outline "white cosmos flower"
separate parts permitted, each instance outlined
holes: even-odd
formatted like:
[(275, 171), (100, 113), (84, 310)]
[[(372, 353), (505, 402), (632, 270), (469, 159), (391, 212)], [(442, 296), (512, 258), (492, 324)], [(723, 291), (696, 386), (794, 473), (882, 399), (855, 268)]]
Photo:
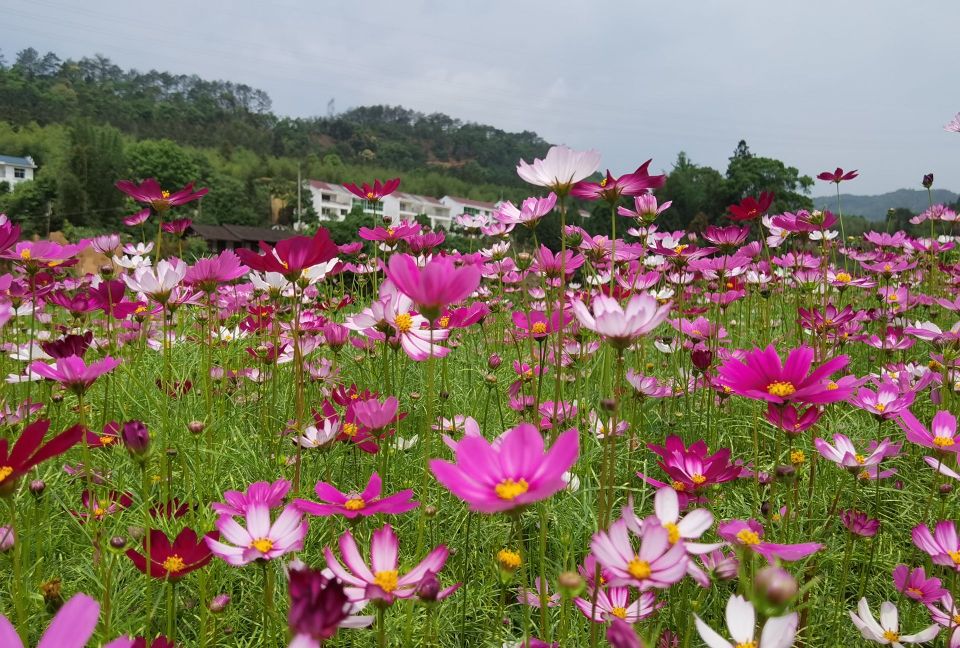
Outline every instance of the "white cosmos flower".
[(599, 168), (600, 158), (600, 153), (594, 150), (581, 152), (573, 150), (565, 146), (552, 146), (543, 159), (536, 158), (531, 165), (521, 159), (517, 169), (518, 175), (527, 182), (534, 185), (553, 188), (559, 193), (565, 193), (571, 185), (590, 176)]
[(117, 266), (132, 270), (136, 270), (140, 268), (152, 266), (152, 261), (150, 257), (145, 257), (140, 255), (128, 256), (127, 255), (121, 256), (113, 255), (112, 260)]
[(932, 640), (939, 632), (939, 627), (935, 624), (931, 625), (919, 633), (908, 635), (900, 635), (898, 628), (898, 610), (890, 601), (885, 601), (881, 604), (879, 624), (873, 616), (866, 598), (859, 600), (858, 609), (859, 615), (849, 611), (851, 619), (864, 638), (882, 645), (890, 645), (896, 648), (903, 648), (903, 643), (922, 643)]
[(793, 613), (778, 617), (772, 617), (766, 623), (762, 631), (759, 643), (755, 642), (755, 611), (752, 604), (737, 594), (729, 599), (726, 608), (726, 620), (728, 629), (734, 643), (725, 639), (694, 614), (698, 633), (709, 648), (733, 648), (737, 646), (755, 646), (759, 648), (787, 648), (793, 645), (798, 622), (798, 615)]

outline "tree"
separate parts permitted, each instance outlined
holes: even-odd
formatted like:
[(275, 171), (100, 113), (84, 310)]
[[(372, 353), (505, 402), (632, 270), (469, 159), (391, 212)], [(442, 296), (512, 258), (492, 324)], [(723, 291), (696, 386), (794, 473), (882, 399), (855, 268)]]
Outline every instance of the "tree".
[(710, 222), (718, 222), (729, 203), (725, 177), (714, 169), (697, 165), (688, 158), (685, 152), (680, 151), (664, 185), (656, 194), (660, 202), (672, 201), (673, 205), (657, 219), (662, 228), (669, 229), (685, 228), (700, 214), (704, 214)]
[(51, 204), (57, 196), (57, 184), (50, 175), (42, 173), (30, 182), (22, 182), (17, 184), (12, 191), (0, 196), (0, 213), (5, 213), (13, 220), (21, 225), (23, 229), (23, 236), (30, 236), (34, 234), (45, 236), (52, 230), (56, 230), (62, 228), (62, 218), (57, 215), (51, 213)]
[(776, 197), (770, 212), (794, 211), (801, 209), (812, 209), (813, 203), (808, 194), (814, 182), (809, 176), (801, 176), (797, 168), (787, 166), (779, 160), (753, 155), (742, 139), (729, 162), (726, 174), (729, 203), (738, 202), (748, 196), (756, 196), (765, 191), (773, 191)]
[(74, 225), (91, 226), (116, 222), (124, 200), (123, 195), (115, 188), (114, 183), (123, 176), (126, 166), (122, 141), (119, 131), (109, 126), (96, 126), (87, 121), (78, 121), (69, 129), (69, 148), (59, 179), (57, 207), (59, 212)]
[(208, 179), (209, 193), (203, 198), (196, 221), (200, 223), (211, 224), (231, 224), (257, 226), (264, 224), (261, 216), (254, 207), (248, 191), (242, 182), (232, 177), (222, 174), (215, 174)]
[(163, 139), (159, 140), (143, 140), (128, 147), (127, 153), (129, 176), (139, 180), (154, 177), (164, 189), (176, 190), (191, 182), (197, 182), (201, 179), (202, 167), (206, 164), (199, 156), (188, 151), (171, 140)]

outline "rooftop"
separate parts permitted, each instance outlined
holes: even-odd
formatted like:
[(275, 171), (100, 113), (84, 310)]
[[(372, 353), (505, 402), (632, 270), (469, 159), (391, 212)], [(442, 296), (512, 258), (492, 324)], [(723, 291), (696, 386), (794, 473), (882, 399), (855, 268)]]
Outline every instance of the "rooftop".
[(15, 166), (34, 168), (38, 168), (30, 156), (23, 157), (0, 155), (0, 164)]
[(235, 242), (256, 242), (263, 241), (267, 243), (274, 243), (298, 235), (293, 230), (278, 230), (269, 228), (227, 224), (219, 225), (191, 224), (190, 230), (197, 235), (206, 240), (211, 240)]

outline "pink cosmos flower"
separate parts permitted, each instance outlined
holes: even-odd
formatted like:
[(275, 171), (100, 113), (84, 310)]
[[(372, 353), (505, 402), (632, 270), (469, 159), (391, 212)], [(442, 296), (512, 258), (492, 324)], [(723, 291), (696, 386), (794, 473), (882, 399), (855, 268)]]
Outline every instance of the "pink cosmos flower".
[(735, 643), (728, 641), (706, 624), (698, 615), (694, 614), (697, 631), (701, 638), (709, 648), (788, 648), (794, 644), (799, 617), (796, 612), (767, 619), (760, 636), (759, 643), (756, 639), (756, 614), (753, 604), (738, 595), (732, 595), (727, 602), (725, 617), (729, 633)]
[(151, 214), (150, 208), (146, 208), (122, 219), (122, 222), (129, 227), (134, 227), (142, 224), (148, 219)]
[(929, 602), (926, 606), (931, 615), (932, 620), (941, 626), (953, 630), (949, 641), (948, 648), (958, 648), (960, 645), (960, 609), (955, 605), (954, 600), (951, 594), (947, 592), (941, 598), (938, 605)]
[(596, 597), (596, 606), (593, 605), (593, 592), (588, 590), (586, 598), (576, 597), (573, 602), (586, 618), (598, 623), (610, 622), (614, 619), (622, 619), (630, 624), (634, 624), (651, 616), (663, 604), (657, 604), (655, 593), (651, 590), (641, 592), (635, 601), (630, 601), (630, 587), (609, 587), (600, 589)]
[[(84, 648), (97, 626), (100, 608), (96, 600), (84, 594), (76, 594), (62, 606), (42, 636), (35, 648)], [(25, 648), (15, 628), (5, 616), (0, 615), (0, 644), (5, 648)], [(129, 648), (134, 645), (134, 639), (124, 636), (105, 644), (104, 648)]]
[(486, 513), (507, 511), (545, 499), (567, 487), (562, 475), (576, 462), (578, 454), (578, 430), (571, 429), (560, 434), (551, 448), (545, 454), (543, 437), (534, 425), (523, 423), (509, 430), (494, 444), (481, 436), (467, 435), (455, 447), (456, 464), (434, 458), (430, 462), (430, 467), (439, 482), (455, 495), (470, 505), (471, 510)]
[(308, 523), (297, 506), (291, 505), (285, 507), (276, 520), (271, 523), (270, 508), (265, 502), (248, 503), (245, 513), (246, 527), (241, 526), (231, 515), (221, 515), (215, 523), (221, 538), (232, 544), (228, 544), (206, 536), (205, 541), (211, 552), (233, 566), (243, 566), (255, 560), (270, 560), (294, 551), (302, 550), (308, 529)]
[(288, 625), (293, 636), (288, 648), (318, 648), (335, 634), (339, 628), (355, 628), (369, 626), (374, 621), (374, 616), (355, 616), (351, 614), (363, 605), (350, 602), (342, 584), (327, 570), (322, 571), (310, 568), (295, 560), (288, 571), (288, 590), (290, 598), (290, 606), (288, 614)]
[(731, 357), (718, 367), (720, 382), (736, 394), (749, 398), (780, 404), (791, 402), (818, 404), (830, 403), (847, 399), (852, 391), (853, 378), (849, 377), (834, 381), (828, 377), (847, 366), (849, 359), (845, 354), (831, 359), (810, 372), (815, 350), (808, 346), (802, 346), (790, 351), (785, 362), (781, 362), (774, 346), (770, 345), (765, 349), (755, 348), (747, 352), (743, 360)]
[(934, 624), (915, 634), (906, 635), (901, 633), (899, 628), (898, 611), (892, 602), (884, 601), (881, 605), (879, 623), (873, 616), (866, 597), (860, 599), (857, 612), (849, 611), (850, 618), (865, 639), (883, 645), (891, 645), (895, 648), (904, 648), (903, 643), (925, 643), (933, 639), (939, 632), (939, 628)]
[(360, 237), (366, 240), (380, 242), (390, 248), (394, 247), (400, 242), (412, 236), (418, 235), (421, 232), (422, 228), (418, 223), (402, 221), (386, 228), (379, 226), (372, 229), (365, 227), (361, 227), (358, 233)]
[(56, 381), (76, 393), (82, 393), (88, 388), (102, 375), (108, 373), (121, 364), (120, 360), (108, 356), (87, 365), (82, 358), (74, 355), (61, 358), (57, 358), (52, 366), (40, 361), (33, 362), (29, 368), (31, 372), (45, 378)]
[[(398, 598), (405, 599), (414, 596), (421, 581), (428, 573), (437, 574), (443, 569), (449, 553), (445, 545), (440, 545), (433, 550), (418, 564), (406, 574), (401, 575), (398, 565), (399, 542), (391, 526), (387, 524), (372, 533), (370, 548), (370, 567), (364, 562), (353, 536), (348, 529), (339, 537), (339, 546), (344, 565), (338, 561), (329, 547), (323, 548), (328, 567), (346, 586), (347, 595), (353, 601), (375, 599), (389, 605)], [(447, 597), (460, 586), (455, 585), (442, 590), (438, 595), (438, 599)]]
[(957, 113), (952, 120), (951, 120), (944, 126), (944, 130), (949, 132), (960, 133), (960, 113)]
[(150, 178), (137, 185), (134, 181), (124, 180), (114, 183), (118, 189), (138, 202), (150, 205), (156, 212), (163, 212), (172, 207), (179, 206), (201, 198), (208, 193), (207, 187), (194, 192), (194, 183), (189, 183), (181, 189), (175, 192), (166, 191), (162, 189), (158, 181), (154, 178)]
[(958, 434), (956, 416), (945, 410), (940, 410), (934, 416), (929, 430), (908, 409), (901, 412), (896, 421), (905, 432), (907, 440), (925, 447), (931, 448), (939, 452), (946, 452), (960, 453), (960, 434)]
[(551, 191), (545, 198), (531, 197), (524, 200), (519, 208), (509, 201), (503, 202), (494, 214), (494, 218), (500, 223), (516, 225), (523, 225), (531, 228), (536, 226), (543, 217), (553, 210), (557, 200), (557, 195)]
[(823, 413), (822, 409), (816, 406), (810, 406), (801, 412), (791, 404), (785, 405), (780, 405), (769, 402), (765, 417), (767, 421), (785, 431), (788, 436), (796, 436), (816, 424)]
[(302, 511), (311, 515), (322, 516), (342, 515), (348, 519), (353, 519), (359, 516), (366, 517), (380, 513), (389, 514), (402, 514), (417, 507), (420, 503), (412, 500), (413, 491), (409, 488), (380, 499), (382, 482), (377, 472), (373, 471), (364, 490), (360, 493), (352, 492), (345, 494), (326, 482), (318, 482), (315, 487), (316, 496), (327, 504), (322, 504), (299, 498), (293, 501)]
[(739, 203), (728, 207), (729, 214), (731, 219), (737, 221), (742, 221), (753, 220), (765, 214), (770, 208), (776, 195), (772, 192), (761, 192), (758, 197), (748, 196)]
[(382, 403), (376, 398), (355, 401), (352, 406), (357, 421), (372, 431), (381, 430), (406, 417), (406, 413), (401, 413), (398, 417), (398, 399), (391, 395)]
[(734, 545), (740, 546), (755, 552), (763, 556), (772, 563), (777, 559), (786, 562), (792, 562), (804, 559), (823, 548), (822, 544), (816, 543), (784, 544), (773, 543), (762, 541), (764, 529), (758, 522), (752, 519), (746, 521), (734, 519), (720, 524), (717, 531), (718, 535)]
[(873, 450), (863, 454), (857, 451), (850, 439), (845, 435), (837, 433), (833, 436), (834, 446), (820, 438), (815, 438), (814, 444), (819, 453), (825, 458), (835, 463), (839, 466), (855, 472), (864, 469), (877, 466), (888, 457), (895, 456), (899, 453), (900, 445), (891, 443), (888, 437), (876, 444)]
[(469, 265), (457, 268), (451, 258), (444, 256), (432, 258), (423, 269), (419, 268), (414, 258), (405, 254), (395, 254), (390, 258), (386, 274), (399, 291), (409, 297), (430, 320), (434, 319), (443, 307), (463, 300), (471, 295), (479, 285), (481, 274), (477, 266)]
[(224, 492), (225, 503), (216, 502), (209, 505), (218, 515), (237, 516), (246, 516), (248, 509), (255, 506), (265, 506), (269, 508), (275, 508), (281, 505), (291, 485), (289, 481), (282, 479), (270, 483), (262, 481), (250, 484), (246, 491), (229, 490)]
[(165, 304), (169, 299), (172, 293), (182, 282), (188, 270), (188, 266), (177, 258), (171, 260), (163, 259), (159, 261), (156, 267), (141, 267), (136, 269), (132, 275), (123, 275), (122, 278), (129, 288), (135, 292), (141, 293), (160, 304)]
[(860, 388), (848, 401), (853, 405), (883, 419), (895, 418), (908, 409), (913, 402), (916, 394), (912, 391), (901, 392), (898, 385), (889, 380), (883, 380), (876, 391), (864, 387)]
[(270, 273), (274, 271), (290, 281), (300, 278), (304, 271), (336, 259), (339, 250), (330, 237), (329, 232), (324, 228), (319, 228), (313, 237), (299, 236), (281, 240), (273, 247), (261, 241), (259, 245), (262, 255), (247, 249), (237, 249), (236, 253), (244, 264), (253, 270)]
[(521, 159), (517, 168), (518, 175), (528, 183), (553, 189), (559, 196), (566, 196), (573, 184), (588, 177), (596, 171), (599, 166), (600, 154), (596, 151), (592, 150), (584, 152), (575, 151), (565, 146), (552, 146), (548, 151), (544, 159), (536, 158), (531, 165)]
[(384, 197), (394, 192), (399, 187), (400, 181), (400, 177), (382, 182), (377, 178), (372, 186), (367, 183), (362, 183), (362, 188), (353, 183), (347, 183), (342, 186), (361, 199), (373, 202), (378, 202)]
[(77, 244), (61, 245), (52, 241), (41, 240), (39, 241), (19, 241), (15, 246), (0, 253), (0, 258), (11, 259), (23, 267), (26, 272), (35, 273), (42, 269), (53, 268), (73, 262), (75, 256), (89, 245), (89, 241), (82, 241)]
[(571, 196), (585, 200), (602, 200), (615, 204), (621, 196), (633, 197), (645, 193), (649, 190), (663, 186), (666, 180), (666, 175), (660, 175), (650, 176), (648, 169), (653, 160), (647, 160), (632, 173), (627, 173), (615, 179), (608, 170), (605, 177), (599, 182), (581, 181), (572, 187)]
[(681, 580), (686, 573), (688, 558), (682, 543), (671, 544), (669, 531), (660, 525), (643, 525), (640, 548), (636, 551), (632, 545), (627, 520), (619, 519), (613, 523), (608, 531), (596, 532), (591, 542), (591, 551), (597, 561), (612, 574), (611, 585), (618, 586), (623, 585), (636, 587), (642, 591), (652, 588), (666, 588)]
[(741, 468), (730, 463), (731, 449), (724, 448), (711, 455), (705, 442), (701, 439), (687, 447), (679, 436), (670, 435), (666, 440), (663, 447), (652, 444), (646, 446), (662, 458), (657, 464), (671, 479), (671, 483), (663, 483), (638, 472), (637, 475), (646, 482), (658, 489), (668, 485), (678, 493), (680, 507), (685, 508), (690, 499), (699, 500), (701, 492), (714, 484), (726, 483), (740, 476)]
[(938, 521), (932, 534), (926, 524), (918, 525), (912, 529), (912, 538), (915, 545), (920, 549), (930, 555), (933, 563), (947, 567), (960, 572), (960, 541), (958, 537), (955, 522), (948, 520)]
[(899, 564), (893, 570), (892, 575), (894, 583), (898, 591), (913, 600), (926, 604), (934, 603), (942, 598), (948, 591), (941, 586), (941, 580), (933, 577), (927, 578), (923, 566), (911, 569), (906, 564)]
[(595, 332), (617, 349), (624, 349), (638, 338), (650, 332), (667, 319), (671, 308), (670, 304), (660, 305), (656, 299), (648, 294), (636, 294), (631, 296), (624, 309), (615, 298), (597, 294), (590, 309), (580, 300), (573, 301), (571, 307), (575, 316), (583, 327)]
[(880, 528), (880, 520), (870, 518), (865, 513), (852, 509), (840, 511), (839, 517), (844, 526), (850, 533), (863, 537), (874, 537)]
[(649, 224), (658, 216), (672, 205), (672, 201), (666, 201), (662, 205), (658, 205), (657, 199), (652, 193), (644, 193), (634, 197), (634, 210), (630, 210), (625, 207), (618, 207), (617, 211), (618, 215), (635, 219), (641, 224)]
[(196, 286), (205, 292), (210, 293), (214, 292), (220, 284), (227, 283), (248, 273), (250, 269), (242, 265), (239, 257), (231, 250), (225, 250), (215, 257), (199, 259), (186, 270), (183, 279), (185, 283)]

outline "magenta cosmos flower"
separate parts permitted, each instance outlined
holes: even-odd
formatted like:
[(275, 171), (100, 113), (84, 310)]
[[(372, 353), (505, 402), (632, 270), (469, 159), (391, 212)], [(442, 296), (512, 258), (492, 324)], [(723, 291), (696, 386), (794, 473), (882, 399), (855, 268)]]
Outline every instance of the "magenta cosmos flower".
[(941, 586), (941, 580), (933, 577), (927, 577), (923, 566), (911, 569), (906, 564), (900, 564), (893, 568), (892, 577), (897, 590), (909, 598), (925, 604), (935, 603), (948, 591)]
[(838, 167), (833, 172), (827, 171), (822, 172), (817, 175), (818, 179), (831, 182), (838, 184), (844, 181), (848, 181), (854, 179), (859, 176), (857, 170), (845, 172), (842, 168)]
[[(97, 626), (100, 608), (96, 600), (84, 594), (76, 594), (61, 607), (36, 646), (36, 648), (84, 648)], [(0, 615), (0, 646), (7, 648), (25, 648), (15, 628), (5, 616)], [(134, 639), (127, 637), (120, 637), (104, 645), (104, 648), (128, 648), (134, 645)]]
[(551, 448), (545, 454), (543, 437), (534, 425), (523, 423), (509, 430), (493, 444), (481, 436), (467, 435), (455, 446), (456, 464), (434, 458), (430, 463), (430, 467), (439, 482), (455, 495), (470, 505), (471, 510), (486, 513), (509, 511), (547, 498), (566, 487), (563, 475), (575, 462), (578, 456), (578, 432), (575, 428), (560, 434)]
[(925, 447), (932, 448), (939, 452), (960, 452), (960, 436), (957, 432), (957, 422), (955, 416), (945, 410), (940, 410), (934, 416), (929, 429), (925, 426), (914, 416), (910, 410), (904, 410), (896, 420), (905, 433), (907, 440)]
[(445, 256), (435, 257), (421, 270), (412, 256), (404, 254), (396, 254), (390, 258), (386, 274), (399, 291), (409, 297), (431, 321), (436, 318), (443, 307), (469, 297), (479, 286), (481, 275), (480, 269), (473, 265), (467, 265), (457, 268), (451, 258)]
[(205, 292), (210, 293), (214, 292), (220, 284), (227, 283), (244, 275), (250, 270), (242, 264), (237, 254), (230, 250), (225, 250), (215, 257), (198, 259), (194, 264), (186, 270), (183, 278), (185, 283), (196, 286)]
[(316, 496), (326, 504), (323, 504), (303, 499), (297, 499), (293, 502), (305, 513), (318, 516), (342, 515), (350, 520), (360, 516), (367, 517), (378, 513), (393, 514), (401, 514), (417, 507), (420, 503), (412, 500), (413, 491), (409, 488), (380, 499), (382, 488), (382, 481), (377, 472), (373, 471), (364, 490), (360, 493), (354, 492), (344, 493), (326, 482), (318, 482), (315, 487)]
[(571, 196), (590, 201), (603, 200), (609, 203), (616, 203), (623, 196), (633, 197), (645, 193), (649, 190), (663, 186), (666, 180), (666, 175), (660, 175), (650, 176), (648, 169), (653, 160), (647, 160), (632, 173), (625, 174), (615, 179), (608, 170), (605, 177), (599, 182), (581, 181), (572, 187)]
[(574, 314), (583, 327), (595, 332), (617, 349), (624, 349), (638, 338), (650, 332), (667, 319), (671, 308), (670, 304), (661, 305), (655, 298), (647, 294), (634, 294), (630, 299), (624, 309), (615, 298), (600, 294), (594, 298), (591, 310), (582, 301), (574, 300), (571, 305)]
[(781, 361), (774, 346), (770, 345), (765, 349), (756, 348), (746, 353), (743, 361), (731, 355), (718, 369), (720, 383), (735, 393), (748, 398), (780, 404), (795, 402), (814, 404), (830, 403), (848, 399), (853, 389), (853, 378), (849, 377), (835, 381), (829, 379), (831, 375), (847, 366), (849, 357), (842, 355), (827, 361), (811, 372), (814, 351), (809, 345), (790, 350), (785, 363)]
[(83, 436), (84, 428), (78, 424), (63, 432), (43, 445), (43, 440), (50, 426), (50, 420), (40, 419), (26, 426), (10, 450), (8, 438), (0, 438), (0, 497), (12, 494), (19, 478), (43, 461), (62, 454), (78, 443)]
[(156, 212), (163, 212), (172, 207), (179, 206), (200, 199), (208, 193), (207, 187), (194, 191), (194, 183), (189, 183), (180, 190), (173, 192), (163, 190), (156, 178), (149, 178), (138, 185), (132, 181), (124, 180), (116, 182), (115, 186), (121, 191), (140, 203), (150, 205)]
[(651, 444), (646, 447), (662, 457), (658, 464), (671, 480), (671, 483), (664, 483), (637, 472), (638, 476), (649, 484), (659, 489), (668, 485), (679, 495), (679, 507), (686, 507), (690, 499), (699, 500), (701, 492), (715, 484), (723, 483), (738, 478), (742, 468), (730, 463), (731, 449), (724, 448), (711, 455), (704, 440), (699, 440), (687, 447), (680, 437), (671, 435), (666, 440), (663, 447)]
[(242, 262), (250, 268), (260, 272), (274, 272), (282, 275), (289, 281), (297, 280), (304, 271), (333, 259), (337, 256), (339, 251), (326, 229), (320, 227), (313, 237), (298, 236), (280, 241), (273, 247), (261, 241), (259, 245), (262, 255), (251, 250), (237, 249), (236, 253)]
[(380, 201), (384, 197), (394, 192), (399, 187), (400, 181), (400, 177), (382, 182), (377, 178), (372, 186), (366, 183), (362, 183), (362, 188), (353, 183), (347, 183), (343, 185), (350, 192), (360, 198), (372, 202)]
[(531, 165), (522, 160), (518, 163), (517, 172), (522, 179), (531, 184), (551, 188), (560, 196), (565, 196), (570, 190), (573, 184), (588, 177), (598, 169), (600, 160), (599, 152), (592, 150), (583, 152), (575, 151), (565, 146), (552, 146), (543, 159), (536, 158)]
[(288, 614), (288, 623), (293, 639), (287, 648), (318, 648), (342, 627), (353, 628), (368, 626), (373, 622), (373, 616), (351, 616), (355, 605), (349, 601), (343, 586), (339, 581), (317, 570), (301, 565), (292, 565), (288, 573), (288, 590), (290, 598), (290, 608)]
[(763, 556), (771, 563), (776, 559), (786, 562), (792, 562), (804, 559), (823, 548), (822, 544), (816, 543), (784, 544), (772, 543), (763, 541), (764, 529), (759, 523), (752, 519), (746, 521), (734, 519), (720, 524), (717, 530), (718, 535), (732, 544), (751, 550)]
[(934, 564), (945, 566), (954, 570), (960, 572), (960, 540), (957, 533), (955, 522), (948, 520), (938, 521), (932, 534), (926, 524), (917, 525), (912, 531), (912, 538), (915, 545), (930, 556)]
[(554, 208), (558, 197), (552, 191), (546, 198), (530, 197), (524, 200), (519, 208), (509, 201), (502, 203), (494, 214), (495, 219), (503, 224), (522, 225), (529, 227), (533, 227)]
[(752, 196), (748, 196), (739, 203), (728, 207), (731, 220), (742, 221), (753, 220), (762, 216), (769, 210), (775, 197), (773, 192), (761, 192), (758, 199)]
[(275, 508), (281, 505), (291, 485), (289, 481), (281, 479), (272, 483), (268, 482), (256, 482), (249, 485), (246, 491), (229, 490), (224, 492), (225, 503), (211, 503), (211, 508), (220, 515), (239, 516), (245, 516), (248, 509), (254, 506), (263, 505), (269, 508)]
[(686, 573), (688, 558), (683, 543), (671, 544), (669, 530), (658, 524), (643, 524), (640, 548), (634, 549), (626, 520), (620, 519), (613, 523), (608, 531), (595, 533), (591, 542), (591, 552), (599, 563), (611, 573), (612, 577), (610, 584), (614, 586), (634, 586), (642, 591), (652, 588), (666, 588), (682, 579)]
[(302, 511), (295, 505), (286, 506), (275, 521), (271, 522), (270, 507), (263, 503), (256, 503), (247, 507), (245, 514), (246, 527), (241, 526), (234, 518), (228, 515), (221, 515), (216, 523), (221, 538), (232, 544), (227, 544), (216, 539), (208, 537), (204, 539), (211, 552), (232, 566), (243, 566), (255, 560), (270, 560), (292, 552), (301, 550), (308, 530), (308, 522), (303, 519)]
[[(437, 574), (444, 566), (449, 553), (445, 545), (440, 545), (433, 550), (417, 565), (406, 574), (400, 575), (398, 564), (399, 541), (391, 526), (387, 524), (372, 533), (370, 549), (370, 567), (365, 563), (350, 531), (346, 531), (339, 537), (339, 545), (344, 565), (339, 562), (328, 547), (323, 548), (328, 567), (347, 587), (346, 591), (351, 600), (375, 599), (383, 601), (388, 605), (398, 598), (409, 598), (414, 596), (421, 581), (428, 573)], [(459, 586), (454, 586), (441, 592), (438, 598), (447, 596)]]
[(91, 386), (100, 376), (109, 372), (121, 364), (120, 360), (108, 356), (100, 360), (87, 365), (81, 357), (73, 355), (63, 358), (58, 358), (52, 366), (38, 360), (30, 365), (30, 371), (45, 378), (56, 381), (76, 393), (81, 393)]

